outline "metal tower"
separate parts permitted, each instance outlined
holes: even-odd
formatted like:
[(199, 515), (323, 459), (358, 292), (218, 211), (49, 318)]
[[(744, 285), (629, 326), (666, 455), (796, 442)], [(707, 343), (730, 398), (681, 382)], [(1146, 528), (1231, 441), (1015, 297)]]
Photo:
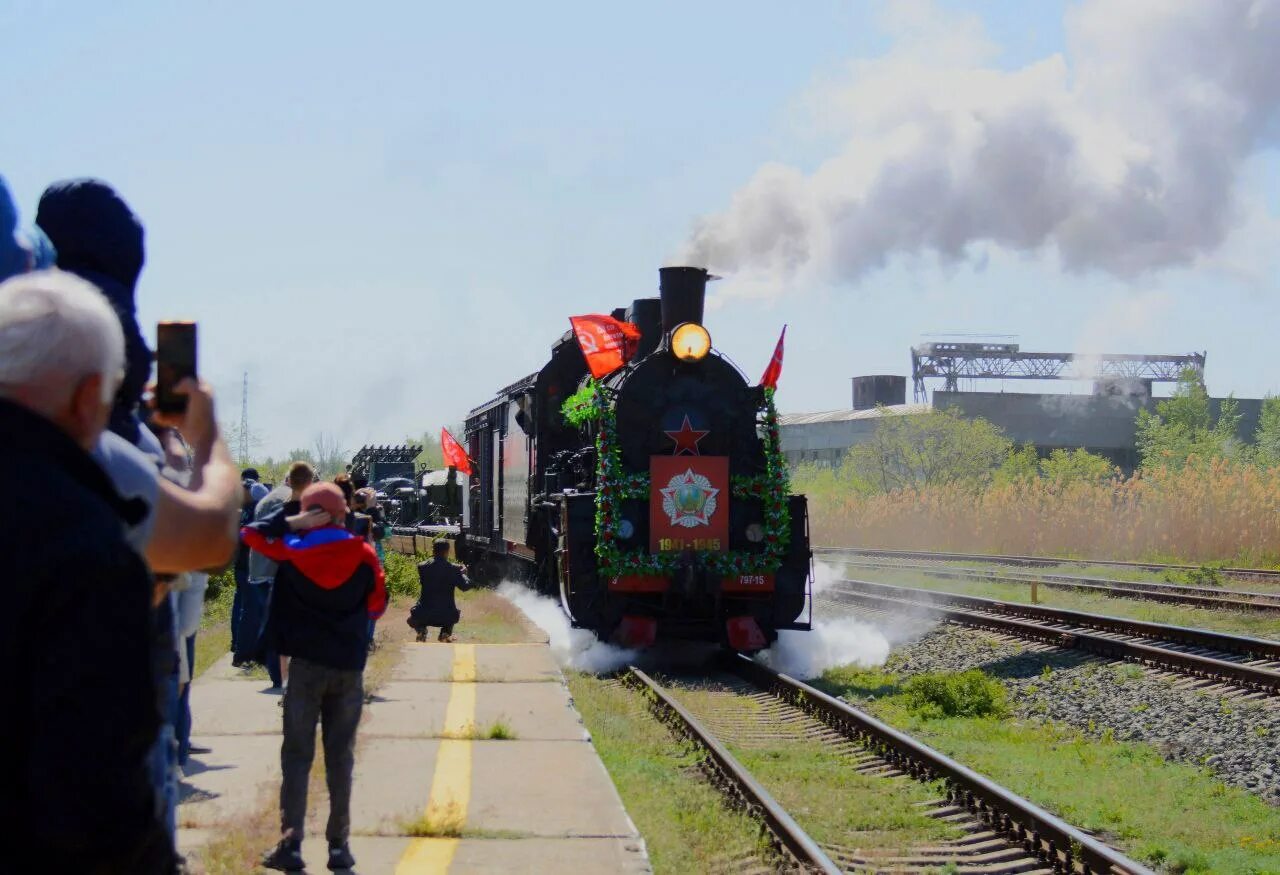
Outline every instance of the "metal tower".
[(1206, 354), (1164, 355), (1045, 353), (1021, 351), (1018, 344), (992, 343), (944, 343), (930, 342), (912, 347), (912, 375), (916, 401), (924, 400), (927, 378), (936, 377), (944, 379), (944, 391), (958, 392), (960, 379), (1065, 379), (1126, 380), (1149, 384), (1153, 382), (1177, 382), (1186, 371), (1192, 371), (1203, 385)]

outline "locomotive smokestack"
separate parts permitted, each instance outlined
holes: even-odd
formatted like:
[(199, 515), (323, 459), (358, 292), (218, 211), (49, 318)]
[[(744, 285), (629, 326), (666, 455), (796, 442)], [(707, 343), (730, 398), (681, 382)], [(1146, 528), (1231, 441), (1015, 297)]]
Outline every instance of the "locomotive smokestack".
[(659, 270), (660, 278), (661, 323), (664, 335), (683, 322), (702, 324), (704, 308), (706, 284), (710, 276), (706, 269), (698, 267), (663, 267)]

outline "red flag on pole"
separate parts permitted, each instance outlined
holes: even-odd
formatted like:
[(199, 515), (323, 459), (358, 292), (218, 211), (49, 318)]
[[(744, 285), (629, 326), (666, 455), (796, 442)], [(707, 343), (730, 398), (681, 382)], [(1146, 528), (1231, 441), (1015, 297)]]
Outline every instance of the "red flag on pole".
[(569, 317), (571, 324), (592, 376), (598, 379), (611, 373), (623, 365), (634, 351), (636, 343), (640, 337), (640, 331), (634, 324), (618, 320), (606, 315), (593, 314)]
[(472, 473), (470, 460), (464, 449), (444, 427), (440, 437), (443, 458), (446, 466), (453, 467), (459, 472), (468, 475)]
[(761, 378), (760, 385), (767, 388), (776, 388), (779, 379), (782, 371), (786, 325), (784, 325), (770, 362)]

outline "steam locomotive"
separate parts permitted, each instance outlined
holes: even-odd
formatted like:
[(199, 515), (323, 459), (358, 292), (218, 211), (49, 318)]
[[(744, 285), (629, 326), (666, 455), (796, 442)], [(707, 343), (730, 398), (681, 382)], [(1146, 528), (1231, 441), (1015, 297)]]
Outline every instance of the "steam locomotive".
[(464, 443), (476, 467), (469, 486), (458, 550), (480, 579), (520, 578), (560, 601), (575, 625), (592, 630), (599, 638), (638, 648), (662, 639), (708, 640), (745, 653), (767, 647), (781, 629), (810, 629), (806, 607), (812, 568), (805, 497), (788, 494), (771, 389), (751, 385), (738, 368), (714, 349), (703, 321), (707, 270), (693, 267), (661, 268), (659, 298), (640, 298), (611, 316), (640, 330), (626, 363), (595, 381), (584, 355), (591, 341), (570, 330), (552, 345), (550, 358), (540, 370), (510, 385), (467, 415)]

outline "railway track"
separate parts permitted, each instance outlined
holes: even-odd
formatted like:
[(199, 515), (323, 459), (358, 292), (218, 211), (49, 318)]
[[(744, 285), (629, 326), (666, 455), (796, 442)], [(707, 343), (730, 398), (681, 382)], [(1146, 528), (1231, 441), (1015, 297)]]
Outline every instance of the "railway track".
[[(951, 552), (839, 547), (813, 547), (814, 554), (820, 556), (836, 556), (845, 555), (874, 557), (879, 556), (910, 560), (953, 562), (980, 562), (985, 564), (1036, 567), (1072, 566), (1079, 567), (1107, 567), (1129, 570), (1178, 573), (1200, 572), (1201, 565), (1146, 563), (1115, 560), (1083, 560), (1046, 557)], [(1280, 569), (1240, 568), (1214, 568), (1221, 577), (1243, 581), (1262, 581), (1280, 584)]]
[[(634, 666), (624, 681), (644, 693), (654, 714), (705, 752), (706, 769), (725, 794), (757, 816), (787, 871), (927, 873), (941, 870), (980, 873), (1150, 873), (1149, 869), (933, 749), (840, 700), (739, 655), (726, 660), (725, 696), (717, 698), (702, 721), (671, 692)], [(865, 852), (856, 847), (815, 842), (751, 773), (732, 755), (720, 735), (746, 746), (763, 734), (776, 742), (779, 733), (834, 746), (854, 770), (888, 780), (943, 781), (946, 796), (924, 803), (924, 813), (957, 826), (962, 837), (890, 854)]]
[(1207, 683), (1226, 681), (1259, 697), (1280, 694), (1280, 641), (1227, 634), (1200, 629), (940, 592), (856, 579), (842, 579), (824, 594), (833, 601), (921, 615), (1084, 651), (1108, 657), (1134, 661), (1203, 679)]
[(1280, 612), (1280, 593), (1264, 593), (1241, 590), (1212, 589), (1178, 584), (1115, 580), (1107, 578), (966, 568), (941, 567), (937, 565), (894, 560), (884, 561), (855, 558), (841, 561), (845, 566), (873, 570), (907, 571), (944, 579), (989, 581), (993, 582), (1027, 584), (1035, 583), (1053, 589), (1096, 592), (1112, 597), (1148, 600), (1202, 608), (1254, 612)]

